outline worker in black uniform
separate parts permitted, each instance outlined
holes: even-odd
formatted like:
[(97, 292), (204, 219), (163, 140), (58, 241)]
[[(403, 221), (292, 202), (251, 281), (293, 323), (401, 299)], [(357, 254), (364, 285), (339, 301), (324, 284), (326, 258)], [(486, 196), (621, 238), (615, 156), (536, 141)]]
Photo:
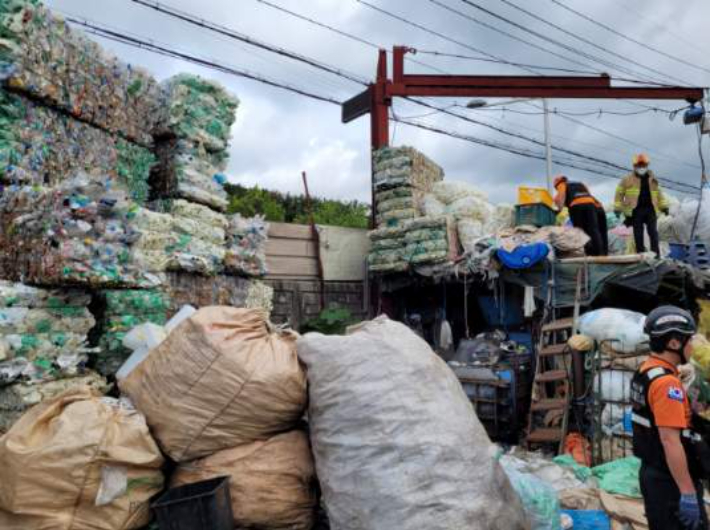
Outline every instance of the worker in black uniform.
[(604, 245), (599, 225), (598, 202), (591, 194), (586, 186), (582, 183), (569, 181), (566, 176), (560, 175), (553, 180), (556, 193), (554, 201), (559, 210), (567, 206), (573, 226), (581, 229), (590, 237), (590, 241), (585, 248), (587, 254), (593, 256), (604, 255)]
[(678, 365), (689, 361), (691, 351), (690, 340), (696, 332), (696, 322), (688, 312), (673, 306), (662, 306), (651, 312), (645, 321), (645, 331), (650, 337), (651, 355), (633, 376), (631, 388), (634, 455), (641, 459), (640, 484), (650, 530), (708, 530), (708, 523), (703, 502), (701, 450), (702, 438), (691, 429), (692, 415), (688, 398), (679, 378)]

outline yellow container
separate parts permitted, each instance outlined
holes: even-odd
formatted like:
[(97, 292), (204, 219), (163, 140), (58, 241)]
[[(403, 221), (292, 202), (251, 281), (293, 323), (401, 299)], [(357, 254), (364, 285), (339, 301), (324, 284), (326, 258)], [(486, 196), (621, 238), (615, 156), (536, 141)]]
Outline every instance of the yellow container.
[(518, 189), (518, 205), (538, 204), (541, 203), (546, 205), (551, 208), (553, 208), (553, 199), (547, 189), (543, 188), (519, 186)]

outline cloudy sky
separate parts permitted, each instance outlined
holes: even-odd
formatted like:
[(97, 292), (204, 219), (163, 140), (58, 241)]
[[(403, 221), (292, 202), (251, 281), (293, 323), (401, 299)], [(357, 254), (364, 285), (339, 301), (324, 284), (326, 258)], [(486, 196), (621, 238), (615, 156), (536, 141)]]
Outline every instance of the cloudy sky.
[[(388, 11), (441, 35), (435, 35), (382, 14), (357, 0), (268, 0), (274, 4), (387, 48), (398, 43), (420, 49), (415, 59), (429, 66), (407, 63), (411, 73), (432, 73), (430, 66), (449, 73), (528, 75), (513, 65), (421, 53), (430, 52), (481, 58), (493, 56), (514, 63), (610, 74), (617, 77), (710, 87), (710, 3), (705, 0), (685, 0), (682, 10), (668, 0), (471, 0), (491, 13), (485, 13), (462, 0), (366, 0), (371, 5)], [(300, 171), (307, 170), (312, 193), (329, 198), (369, 200), (369, 119), (341, 124), (339, 107), (240, 78), (97, 38), (124, 60), (151, 70), (160, 80), (185, 70), (220, 81), (242, 101), (233, 133), (229, 174), (234, 182), (297, 193), (302, 191)], [(645, 108), (678, 109), (684, 102), (668, 101), (550, 100), (553, 145), (627, 167), (634, 152), (648, 152), (658, 173), (678, 181), (696, 184), (700, 175), (696, 129), (682, 124), (682, 114), (671, 120), (669, 114)], [(169, 17), (129, 0), (47, 0), (48, 5), (66, 15), (72, 15), (220, 63), (245, 70), (342, 101), (362, 91), (361, 85)], [(377, 50), (277, 10), (257, 0), (163, 0), (163, 4), (220, 24), (265, 42), (293, 51), (366, 79), (374, 78)], [(447, 179), (464, 180), (484, 189), (495, 202), (514, 202), (516, 185), (545, 185), (545, 162), (399, 124), (391, 129), (392, 145), (413, 145), (444, 167)], [(490, 109), (465, 110), (467, 99), (431, 101), (438, 105), (501, 129), (542, 142), (544, 121), (537, 102), (505, 103), (489, 98)], [(398, 100), (393, 110), (398, 117), (543, 155), (540, 145)], [(555, 170), (587, 182), (605, 201), (612, 199), (615, 179), (555, 165)], [(565, 5), (618, 32), (681, 61), (643, 47), (574, 14)], [(516, 5), (532, 12), (540, 21), (516, 9)], [(544, 23), (549, 21), (586, 42)], [(540, 70), (549, 75), (568, 75), (554, 70)], [(442, 4), (480, 22), (468, 20)]]

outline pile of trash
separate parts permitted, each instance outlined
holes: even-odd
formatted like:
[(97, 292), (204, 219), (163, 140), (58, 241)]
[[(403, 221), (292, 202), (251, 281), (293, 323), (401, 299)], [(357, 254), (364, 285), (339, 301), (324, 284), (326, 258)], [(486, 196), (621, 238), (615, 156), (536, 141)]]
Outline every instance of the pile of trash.
[(131, 354), (131, 350), (124, 345), (124, 340), (128, 332), (141, 324), (150, 323), (161, 326), (166, 323), (170, 304), (169, 297), (163, 292), (156, 290), (109, 290), (100, 292), (98, 302), (102, 309), (95, 332), (99, 335), (98, 348), (94, 361), (94, 367), (100, 373), (106, 376), (113, 376)]
[(422, 339), (404, 324), (380, 317), (351, 328), (346, 336), (328, 336), (317, 333), (305, 334), (297, 343), (299, 357), (306, 364), (309, 387), (309, 420), (312, 445), (326, 509), (332, 528), (423, 528), (434, 530), (457, 528), (492, 528), (518, 530), (529, 528), (521, 503), (496, 458), (496, 452), (455, 375)]
[(88, 309), (91, 298), (86, 292), (75, 290), (52, 290), (35, 288), (18, 283), (0, 281), (0, 431), (6, 430), (25, 409), (39, 401), (43, 397), (79, 383), (83, 376), (96, 379), (84, 369), (88, 360), (88, 334), (96, 322)]
[(123, 189), (116, 187), (110, 178), (101, 179), (80, 173), (54, 187), (10, 186), (0, 198), (0, 238), (3, 250), (0, 256), (4, 277), (41, 285), (56, 285), (127, 286), (142, 287), (154, 285), (161, 280), (131, 261), (131, 248), (140, 235), (132, 226), (137, 206)]
[(145, 146), (152, 144), (161, 98), (161, 90), (155, 79), (147, 73), (108, 54), (95, 42), (79, 31), (73, 30), (67, 23), (36, 0), (11, 0), (0, 3), (0, 82), (15, 91), (19, 91), (108, 132), (113, 133)]
[(225, 253), (225, 231), (227, 227), (227, 217), (205, 206), (180, 199), (168, 200), (151, 202), (152, 210), (142, 208), (137, 210), (132, 222), (132, 227), (139, 235), (132, 248), (131, 261), (143, 270), (154, 272), (175, 271), (189, 271), (207, 275), (214, 274), (222, 269)]
[(3, 480), (0, 484), (0, 527), (7, 529), (73, 528), (79, 530), (137, 530), (150, 523), (150, 500), (163, 489), (164, 477), (161, 469), (165, 461), (150, 433), (143, 416), (127, 401), (102, 396), (101, 392), (89, 387), (80, 387), (65, 392), (29, 410), (0, 440), (0, 466), (3, 470)]
[(252, 218), (243, 218), (240, 214), (235, 214), (230, 218), (227, 233), (227, 247), (225, 257), (225, 271), (229, 273), (246, 276), (257, 277), (265, 276), (267, 272), (266, 257), (266, 245), (268, 238), (269, 224), (265, 221), (263, 216), (258, 215)]
[(0, 183), (54, 186), (81, 172), (111, 179), (116, 185), (124, 188), (135, 202), (144, 203), (148, 197), (148, 184), (151, 168), (155, 162), (155, 157), (150, 150), (132, 143), (24, 97), (0, 88)]
[(170, 482), (173, 486), (204, 479), (229, 476), (234, 524), (239, 527), (311, 529), (315, 507), (314, 469), (307, 436), (299, 427), (307, 402), (306, 374), (297, 357), (295, 334), (270, 327), (263, 311), (225, 307), (201, 308), (175, 327), (162, 342), (152, 349), (145, 359), (119, 381), (120, 388), (145, 416), (152, 432), (163, 451), (179, 464)]
[(154, 173), (151, 183), (156, 193), (163, 197), (183, 198), (207, 205), (222, 212), (227, 206), (226, 193), (222, 187), (226, 180), (223, 174), (227, 164), (230, 132), (239, 102), (220, 85), (193, 75), (181, 74), (166, 81), (163, 85), (165, 99), (161, 114), (160, 131), (165, 138), (158, 140), (156, 147), (160, 163)]
[(400, 226), (407, 220), (421, 216), (423, 198), (425, 194), (431, 191), (435, 183), (443, 179), (444, 173), (442, 169), (424, 155), (411, 147), (403, 147), (393, 148), (387, 147), (373, 152), (375, 199), (377, 211), (376, 223), (378, 227), (395, 227)]

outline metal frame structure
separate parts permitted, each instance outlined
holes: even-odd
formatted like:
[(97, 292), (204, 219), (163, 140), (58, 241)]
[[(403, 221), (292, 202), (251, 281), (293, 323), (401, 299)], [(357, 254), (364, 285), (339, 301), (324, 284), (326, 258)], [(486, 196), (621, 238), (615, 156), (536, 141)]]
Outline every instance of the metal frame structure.
[(573, 76), (507, 76), (449, 75), (414, 75), (404, 73), (404, 58), (407, 53), (416, 53), (415, 49), (403, 46), (393, 46), (393, 69), (392, 80), (388, 76), (387, 50), (379, 50), (376, 81), (363, 92), (345, 102), (342, 107), (342, 122), (347, 123), (369, 113), (371, 121), (371, 142), (373, 150), (389, 146), (389, 110), (395, 97), (491, 97), (581, 99), (623, 99), (684, 100), (692, 104), (704, 98), (703, 88), (685, 87), (611, 86), (611, 76), (602, 75), (595, 77)]

